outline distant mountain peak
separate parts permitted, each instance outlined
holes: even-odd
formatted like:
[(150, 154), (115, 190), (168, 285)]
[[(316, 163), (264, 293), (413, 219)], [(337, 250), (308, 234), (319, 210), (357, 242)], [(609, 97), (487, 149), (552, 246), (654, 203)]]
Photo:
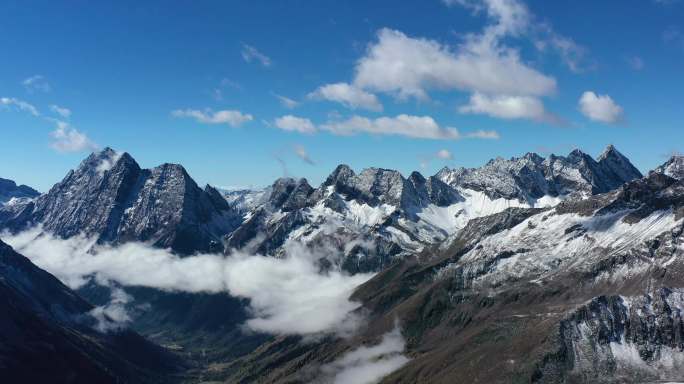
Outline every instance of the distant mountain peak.
[(676, 154), (671, 156), (667, 161), (655, 169), (654, 172), (661, 173), (676, 179), (684, 179), (684, 155)]

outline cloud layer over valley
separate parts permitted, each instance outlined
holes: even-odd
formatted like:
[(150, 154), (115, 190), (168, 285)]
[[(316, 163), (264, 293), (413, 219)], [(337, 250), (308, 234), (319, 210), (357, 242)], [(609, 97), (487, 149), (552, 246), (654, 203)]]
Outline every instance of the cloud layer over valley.
[[(1, 238), (37, 265), (53, 274), (74, 290), (93, 280), (102, 285), (114, 283), (124, 286), (140, 286), (170, 291), (219, 293), (227, 292), (234, 296), (249, 299), (252, 317), (245, 325), (255, 331), (279, 334), (299, 334), (303, 335), (332, 332), (343, 335), (354, 331), (361, 319), (353, 312), (361, 305), (348, 299), (353, 289), (370, 278), (370, 274), (349, 275), (334, 271), (322, 274), (316, 264), (317, 256), (296, 243), (288, 245), (285, 258), (276, 258), (235, 252), (228, 256), (213, 254), (200, 254), (181, 258), (163, 249), (157, 249), (141, 243), (128, 243), (118, 246), (98, 245), (95, 240), (81, 236), (68, 239), (58, 239), (36, 228), (15, 235), (3, 234)], [(106, 315), (110, 309), (121, 315), (120, 308), (102, 308)], [(113, 300), (112, 304), (123, 304), (126, 300)]]

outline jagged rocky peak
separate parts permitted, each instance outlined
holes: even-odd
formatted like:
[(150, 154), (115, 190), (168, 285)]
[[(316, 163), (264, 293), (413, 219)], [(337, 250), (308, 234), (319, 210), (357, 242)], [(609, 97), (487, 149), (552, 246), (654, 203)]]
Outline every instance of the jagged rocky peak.
[(612, 173), (613, 180), (626, 181), (641, 178), (642, 176), (641, 172), (635, 167), (631, 163), (628, 158), (618, 151), (613, 145), (609, 145), (598, 158), (598, 162), (607, 172)]
[(517, 199), (521, 201), (533, 201), (544, 196), (561, 196), (578, 193), (589, 194), (603, 193), (614, 189), (628, 181), (641, 177), (641, 173), (626, 158), (610, 144), (597, 161), (587, 154), (578, 149), (573, 150), (566, 156), (558, 156), (551, 154), (546, 159), (534, 153), (528, 153), (518, 159), (514, 157), (508, 160), (501, 158), (492, 159), (485, 166), (478, 168), (459, 168), (455, 169), (443, 168), (435, 176), (452, 187), (467, 189), (483, 192), (491, 198)]
[(18, 185), (12, 180), (0, 178), (0, 205), (14, 198), (22, 199), (27, 198), (34, 198), (41, 194), (34, 189), (28, 186), (24, 185)]
[(408, 179), (416, 193), (417, 202), (421, 207), (431, 203), (440, 206), (447, 206), (463, 200), (463, 197), (455, 190), (435, 176), (431, 176), (426, 179), (423, 175), (416, 171), (411, 173)]
[(274, 208), (283, 210), (284, 211), (291, 211), (305, 207), (309, 197), (314, 191), (305, 178), (296, 179), (287, 177), (276, 179), (271, 188), (271, 192), (268, 200)]
[[(45, 230), (64, 238), (82, 234), (97, 237), (99, 241), (110, 242), (143, 241), (164, 247), (170, 247), (182, 254), (208, 250), (239, 223), (238, 216), (214, 188), (201, 189), (181, 165), (167, 163), (151, 169), (142, 169), (129, 154), (106, 148), (87, 157), (76, 170), (71, 171), (46, 194), (39, 197), (30, 213), (21, 212), (24, 227), (40, 223)], [(16, 230), (19, 226), (14, 219), (11, 226)]]
[(661, 173), (676, 179), (684, 179), (684, 155), (677, 154), (672, 156), (669, 160), (655, 169), (654, 172)]

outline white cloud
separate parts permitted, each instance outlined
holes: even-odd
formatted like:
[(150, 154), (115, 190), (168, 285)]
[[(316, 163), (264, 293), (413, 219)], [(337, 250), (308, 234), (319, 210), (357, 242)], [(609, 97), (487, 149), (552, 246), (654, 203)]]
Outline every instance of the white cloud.
[(533, 38), (536, 48), (544, 52), (548, 47), (556, 51), (566, 66), (573, 72), (580, 73), (591, 67), (585, 64), (587, 53), (586, 48), (578, 44), (572, 39), (558, 34), (547, 24), (540, 24), (536, 30)]
[(298, 157), (303, 161), (311, 165), (315, 165), (315, 163), (311, 158), (305, 148), (301, 145), (295, 145), (293, 148), (294, 152), (296, 155)]
[(487, 139), (491, 139), (496, 140), (500, 138), (500, 134), (496, 131), (490, 130), (474, 130), (476, 131), (471, 131), (464, 135), (466, 137), (470, 138)]
[(360, 133), (365, 133), (381, 135), (397, 135), (417, 138), (430, 139), (459, 139), (461, 136), (457, 129), (449, 127), (444, 128), (439, 126), (435, 120), (428, 116), (413, 116), (404, 114), (400, 114), (395, 117), (382, 117), (374, 119), (359, 116), (355, 116), (343, 121), (332, 121), (325, 124), (321, 128), (338, 135), (352, 135)]
[(276, 93), (272, 93), (272, 95), (278, 99), (282, 106), (289, 109), (293, 109), (299, 106), (299, 102), (290, 98), (280, 95)]
[(591, 120), (606, 123), (616, 123), (622, 120), (623, 116), (623, 108), (614, 102), (612, 98), (608, 95), (598, 95), (591, 91), (585, 91), (579, 99), (579, 108), (582, 113)]
[(477, 13), (485, 12), (489, 18), (493, 20), (494, 24), (490, 28), (492, 33), (517, 35), (521, 33), (528, 27), (531, 17), (529, 10), (524, 4), (516, 0), (443, 0), (443, 3), (449, 6), (459, 5), (470, 9)]
[(547, 95), (556, 91), (556, 81), (522, 63), (517, 51), (500, 46), (493, 36), (470, 36), (457, 53), (433, 40), (409, 37), (397, 30), (383, 29), (378, 33), (378, 41), (369, 47), (365, 56), (357, 64), (354, 85), (376, 91), (394, 93), (400, 98), (415, 97), (421, 99), (428, 98), (428, 89), (456, 89), (488, 93), (518, 95)]
[(227, 292), (235, 296), (249, 299), (252, 318), (245, 323), (251, 330), (279, 334), (314, 334), (326, 332), (349, 334), (360, 324), (361, 318), (353, 313), (361, 304), (348, 300), (352, 290), (373, 276), (364, 273), (352, 276), (334, 271), (321, 274), (316, 262), (320, 256), (297, 243), (287, 243), (284, 258), (277, 258), (236, 252), (228, 256), (216, 254), (200, 254), (180, 258), (167, 250), (154, 248), (141, 243), (126, 243), (117, 247), (97, 244), (97, 240), (79, 236), (64, 240), (42, 232), (39, 227), (15, 235), (3, 234), (2, 239), (37, 265), (51, 273), (73, 289), (80, 287), (92, 280), (104, 285), (115, 283), (125, 286), (140, 286), (169, 291), (220, 293)]
[(310, 134), (315, 133), (317, 130), (313, 123), (308, 118), (304, 118), (298, 117), (291, 115), (286, 115), (275, 119), (274, 125), (278, 128), (287, 131), (292, 131), (301, 133)]
[(441, 149), (435, 153), (435, 157), (440, 159), (447, 160), (453, 160), (453, 153), (446, 149)]
[(56, 127), (50, 134), (52, 139), (50, 146), (57, 151), (62, 153), (75, 152), (94, 150), (98, 148), (97, 144), (90, 140), (87, 135), (79, 131), (64, 121), (54, 120)]
[(409, 360), (403, 353), (405, 346), (405, 341), (397, 325), (394, 330), (384, 335), (379, 344), (372, 346), (361, 346), (345, 354), (341, 358), (321, 367), (321, 376), (320, 381), (335, 384), (345, 384), (349, 383), (360, 384), (370, 384), (377, 383), (384, 377), (405, 365)]
[(112, 287), (110, 295), (110, 301), (108, 304), (94, 308), (90, 311), (90, 315), (96, 320), (95, 328), (101, 332), (107, 332), (119, 330), (125, 328), (132, 320), (132, 319), (126, 309), (126, 304), (130, 302), (133, 298), (120, 288), (118, 287)]
[(541, 100), (535, 97), (527, 96), (507, 96), (503, 95), (491, 97), (480, 93), (476, 93), (471, 96), (468, 104), (459, 107), (459, 112), (470, 114), (485, 114), (493, 117), (505, 119), (530, 119), (538, 121), (545, 121), (549, 122), (553, 121), (552, 116), (547, 113)]
[(253, 120), (253, 116), (249, 114), (243, 114), (242, 112), (235, 110), (220, 110), (215, 112), (210, 109), (205, 109), (204, 111), (192, 109), (186, 109), (182, 110), (176, 110), (172, 111), (172, 116), (182, 118), (193, 118), (198, 122), (208, 124), (227, 124), (232, 127), (237, 127), (245, 123)]
[(112, 169), (114, 166), (123, 155), (123, 152), (115, 151), (107, 158), (104, 158), (96, 168), (96, 171), (101, 175), (106, 172)]
[(375, 95), (347, 83), (336, 83), (334, 84), (328, 84), (320, 87), (313, 92), (309, 94), (310, 98), (321, 100), (322, 99), (340, 103), (351, 109), (355, 109), (359, 108), (374, 111), (382, 111), (383, 107)]
[(34, 116), (39, 116), (40, 114), (35, 106), (29, 103), (19, 99), (4, 97), (0, 97), (0, 106), (3, 106), (7, 108), (13, 107), (18, 109), (29, 113)]
[(22, 84), (29, 93), (33, 93), (35, 91), (45, 92), (49, 92), (51, 89), (50, 85), (44, 77), (40, 75), (35, 75), (30, 77), (23, 80)]
[(581, 72), (585, 70), (583, 63), (588, 51), (570, 38), (561, 35), (554, 31), (550, 24), (536, 21), (534, 16), (523, 2), (516, 0), (443, 0), (444, 3), (451, 6), (458, 5), (471, 9), (476, 13), (484, 12), (494, 22), (484, 30), (483, 35), (495, 41), (506, 35), (518, 36), (526, 35), (531, 38), (536, 48), (543, 52), (549, 48), (556, 51), (562, 60), (572, 72)]
[(53, 104), (49, 106), (50, 110), (54, 113), (62, 117), (63, 118), (69, 118), (71, 115), (71, 110), (67, 108), (62, 107)]
[(241, 54), (244, 61), (250, 63), (253, 61), (257, 61), (264, 67), (269, 67), (272, 65), (272, 61), (269, 57), (262, 53), (254, 47), (250, 45), (246, 44), (242, 44), (242, 49)]

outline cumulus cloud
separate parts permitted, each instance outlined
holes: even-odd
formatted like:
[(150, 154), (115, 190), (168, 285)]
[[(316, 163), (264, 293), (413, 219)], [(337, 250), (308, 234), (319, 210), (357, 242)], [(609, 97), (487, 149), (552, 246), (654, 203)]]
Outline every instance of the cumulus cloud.
[(35, 106), (25, 101), (15, 98), (4, 97), (0, 97), (0, 107), (9, 108), (15, 108), (22, 111), (27, 112), (34, 116), (39, 116), (40, 114)]
[(313, 92), (309, 94), (309, 98), (320, 100), (327, 100), (340, 103), (351, 109), (364, 109), (372, 111), (382, 111), (383, 107), (375, 95), (352, 85), (345, 83), (336, 83), (322, 86), (318, 88)]
[(282, 106), (289, 109), (293, 109), (297, 107), (300, 103), (297, 101), (287, 97), (280, 95), (276, 93), (272, 93), (272, 95), (278, 99)]
[(51, 89), (50, 85), (45, 78), (41, 75), (35, 75), (30, 77), (23, 80), (22, 84), (27, 91), (27, 92), (32, 93), (36, 91), (45, 92), (49, 92)]
[(246, 44), (242, 44), (241, 56), (245, 62), (250, 63), (254, 61), (258, 62), (264, 67), (269, 67), (272, 65), (272, 61), (269, 57), (262, 53), (256, 48), (250, 45)]
[(208, 124), (226, 124), (232, 127), (237, 127), (245, 123), (253, 120), (253, 116), (250, 114), (243, 114), (242, 112), (235, 110), (220, 110), (215, 112), (210, 109), (201, 110), (189, 109), (179, 110), (175, 110), (171, 113), (173, 117), (182, 118), (193, 118), (198, 122)]
[(310, 134), (314, 133), (318, 130), (313, 123), (307, 118), (303, 118), (291, 115), (286, 115), (276, 119), (273, 124), (278, 128), (287, 131), (292, 131), (301, 133)]
[(480, 93), (476, 93), (471, 96), (468, 104), (459, 107), (459, 112), (466, 114), (483, 114), (498, 118), (507, 119), (529, 119), (537, 121), (552, 122), (556, 120), (551, 114), (547, 113), (541, 100), (535, 97), (527, 96), (508, 96), (504, 95), (496, 96), (488, 96)]
[(399, 31), (386, 28), (378, 31), (378, 41), (369, 46), (365, 56), (357, 63), (354, 84), (359, 87), (381, 92), (393, 93), (400, 98), (414, 97), (420, 99), (428, 99), (428, 89), (456, 89), (494, 94), (525, 95), (547, 95), (556, 91), (556, 80), (545, 75), (528, 66), (522, 62), (517, 51), (500, 45), (494, 35), (487, 34), (469, 36), (465, 43), (456, 51), (433, 40), (410, 37)]
[(617, 123), (623, 119), (623, 108), (616, 103), (614, 101), (609, 95), (598, 95), (591, 91), (586, 91), (581, 96), (578, 103), (580, 111), (588, 118), (591, 120), (606, 123)]
[(51, 132), (50, 131), (51, 141), (50, 146), (55, 150), (62, 153), (77, 152), (93, 150), (97, 149), (98, 145), (91, 140), (86, 134), (81, 132), (66, 122), (59, 120), (53, 120), (57, 127)]
[(394, 117), (382, 117), (374, 119), (358, 116), (353, 116), (347, 120), (339, 121), (331, 121), (321, 126), (321, 128), (337, 135), (354, 135), (360, 133), (366, 133), (380, 135), (396, 135), (416, 138), (429, 139), (446, 139), (453, 140), (472, 137), (479, 138), (485, 138), (484, 136), (499, 136), (494, 132), (480, 131), (462, 134), (455, 128), (449, 127), (440, 127), (438, 123), (431, 117), (427, 116), (416, 116), (401, 114)]
[(405, 347), (405, 341), (397, 325), (393, 330), (383, 336), (379, 344), (372, 346), (362, 346), (347, 353), (337, 360), (321, 367), (321, 378), (314, 382), (337, 384), (353, 383), (358, 384), (369, 384), (376, 383), (384, 377), (405, 365), (410, 360), (403, 354)]
[(454, 128), (441, 128), (434, 119), (428, 116), (416, 116), (401, 114), (394, 117), (382, 117), (374, 119), (359, 116), (355, 116), (343, 121), (329, 122), (321, 127), (326, 130), (338, 135), (352, 135), (360, 133), (367, 133), (381, 135), (398, 135), (417, 138), (436, 139), (456, 139), (460, 138), (459, 132)]
[(295, 155), (301, 159), (303, 161), (311, 165), (315, 165), (315, 163), (311, 158), (305, 148), (301, 145), (295, 145), (293, 148)]
[(42, 232), (39, 227), (15, 235), (3, 234), (3, 240), (40, 267), (53, 274), (70, 287), (76, 289), (93, 280), (101, 284), (116, 283), (125, 286), (140, 286), (170, 291), (219, 293), (227, 292), (235, 296), (249, 299), (252, 317), (245, 323), (251, 330), (279, 334), (315, 334), (325, 332), (350, 333), (359, 325), (361, 318), (353, 313), (361, 304), (348, 300), (352, 290), (369, 279), (373, 275), (361, 274), (350, 276), (341, 272), (320, 273), (316, 262), (319, 256), (297, 243), (287, 244), (284, 258), (278, 258), (235, 252), (229, 256), (213, 254), (200, 254), (181, 258), (164, 249), (157, 249), (141, 243), (127, 243), (116, 247), (97, 244), (97, 240), (81, 236), (63, 240)]

